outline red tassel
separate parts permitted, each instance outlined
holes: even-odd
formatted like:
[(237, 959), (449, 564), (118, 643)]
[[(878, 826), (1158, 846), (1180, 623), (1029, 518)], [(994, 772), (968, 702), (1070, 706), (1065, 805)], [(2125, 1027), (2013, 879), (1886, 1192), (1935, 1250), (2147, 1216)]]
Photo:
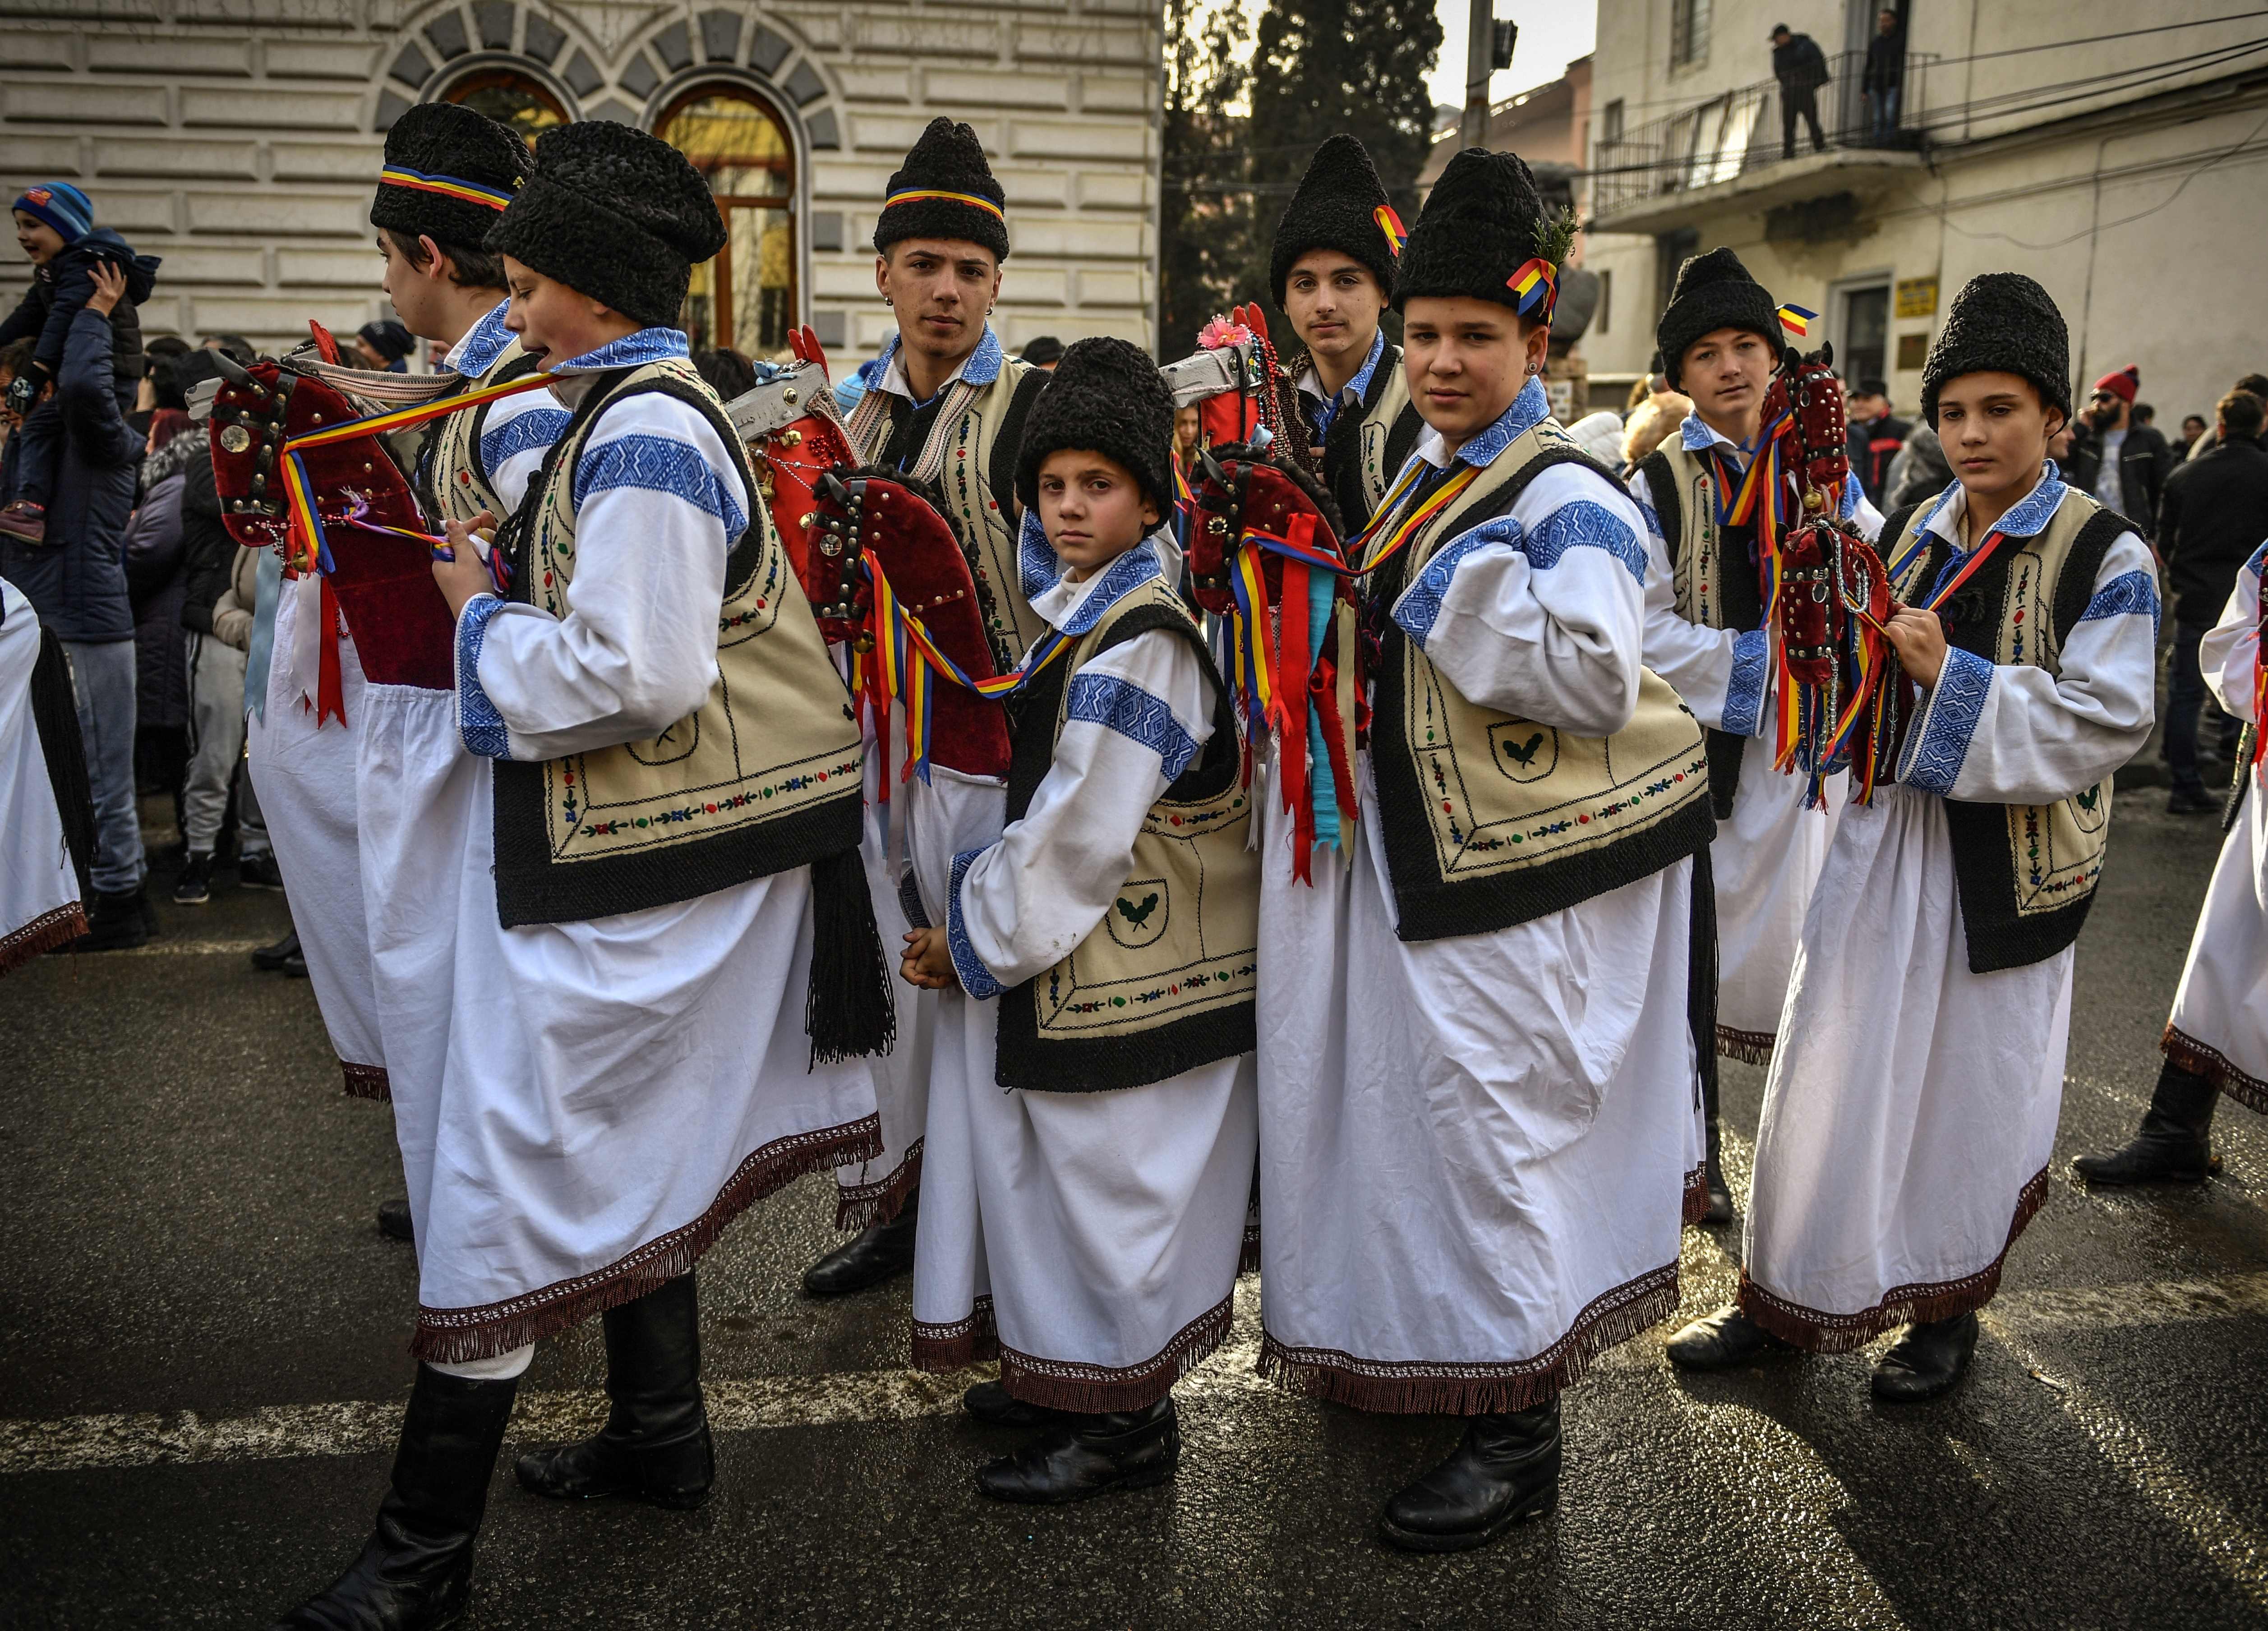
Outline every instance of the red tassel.
[(319, 642), (319, 679), (317, 693), (317, 726), (319, 730), (327, 717), (335, 716), (343, 726), (346, 723), (343, 709), (342, 680), (338, 643), (342, 628), (338, 605), (328, 575), (320, 578), (320, 611), (321, 631)]
[[(1314, 841), (1314, 818), (1309, 788), (1307, 718), (1311, 657), (1308, 625), (1309, 567), (1296, 558), (1285, 559), (1281, 579), (1276, 693), (1284, 799), (1293, 816), (1293, 874), (1298, 882), (1311, 882), (1311, 854)], [(1308, 544), (1312, 540), (1313, 519), (1305, 515), (1294, 518), (1285, 536), (1295, 544)]]

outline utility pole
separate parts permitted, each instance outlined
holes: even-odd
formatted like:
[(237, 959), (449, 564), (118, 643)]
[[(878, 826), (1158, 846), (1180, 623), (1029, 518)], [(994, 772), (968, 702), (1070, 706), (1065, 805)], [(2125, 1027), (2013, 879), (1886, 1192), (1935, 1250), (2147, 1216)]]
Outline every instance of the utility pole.
[(1516, 23), (1494, 19), (1493, 0), (1470, 0), (1466, 95), (1460, 127), (1461, 147), (1485, 147), (1490, 107), (1489, 86), (1491, 73), (1510, 68), (1518, 31)]

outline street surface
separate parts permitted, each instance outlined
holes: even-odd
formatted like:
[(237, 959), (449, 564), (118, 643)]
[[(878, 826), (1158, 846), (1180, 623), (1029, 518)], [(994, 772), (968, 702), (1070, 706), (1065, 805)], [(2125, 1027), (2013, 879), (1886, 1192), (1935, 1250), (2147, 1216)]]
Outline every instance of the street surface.
[[(2224, 1103), (2218, 1130), (2228, 1172), (2205, 1188), (2088, 1194), (2067, 1179), (2069, 1156), (2124, 1138), (2155, 1080), (2158, 1037), (2219, 838), (2215, 820), (2166, 817), (2160, 789), (2122, 796), (2107, 881), (2080, 947), (2068, 1083), (2051, 1198), (2016, 1249), (1965, 1388), (1923, 1407), (1878, 1407), (1867, 1392), (1868, 1354), (1689, 1379), (1662, 1360), (1666, 1325), (1614, 1353), (1568, 1396), (1561, 1509), (1489, 1551), (1440, 1559), (1396, 1554), (1373, 1537), (1378, 1502), (1454, 1441), (1448, 1421), (1368, 1417), (1285, 1395), (1254, 1379), (1259, 1282), (1243, 1282), (1236, 1341), (1179, 1389), (1185, 1450), (1175, 1485), (1056, 1510), (1001, 1508), (974, 1495), (970, 1469), (1016, 1442), (957, 1414), (965, 1382), (905, 1371), (907, 1282), (829, 1304), (804, 1299), (796, 1275), (833, 1240), (829, 1186), (807, 1179), (746, 1214), (699, 1269), (720, 1482), (702, 1512), (554, 1505), (519, 1492), (507, 1469), (519, 1450), (596, 1427), (604, 1365), (596, 1320), (538, 1350), (491, 1493), (470, 1627), (514, 1627), (1359, 1626), (2203, 1627), (2268, 1623), (2268, 1122)], [(377, 1235), (372, 1209), (401, 1188), (387, 1109), (343, 1098), (307, 983), (254, 972), (244, 953), (284, 927), (281, 898), (225, 888), (203, 909), (162, 907), (167, 936), (142, 952), (41, 960), (0, 987), (0, 1626), (28, 1627), (259, 1627), (344, 1566), (368, 1532), (413, 1368), (405, 1350), (416, 1284), (411, 1250)], [(1684, 1309), (1703, 1312), (1730, 1295), (1738, 1238), (1687, 1231)], [(1724, 1095), (1735, 1191), (1743, 1194), (1764, 1073), (1728, 1062)]]

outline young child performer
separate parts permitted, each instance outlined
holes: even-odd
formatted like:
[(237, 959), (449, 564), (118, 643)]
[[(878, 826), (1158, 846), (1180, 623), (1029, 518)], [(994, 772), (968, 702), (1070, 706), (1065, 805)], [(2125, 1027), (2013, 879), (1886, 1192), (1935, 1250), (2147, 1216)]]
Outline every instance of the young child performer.
[(2210, 1145), (2211, 1123), (2220, 1094), (2268, 1113), (2268, 817), (2264, 817), (2264, 782), (2255, 755), (2260, 726), (2260, 631), (2268, 601), (2262, 597), (2264, 546), (2243, 565), (2220, 621), (2198, 643), (2199, 661), (2205, 684), (2224, 712), (2245, 722), (2223, 848), (2210, 883), (2161, 1043), (2165, 1057), (2153, 1098), (2133, 1139), (2117, 1150), (2074, 1161), (2078, 1176), (2095, 1186), (2201, 1180), (2220, 1168)]
[(1926, 364), (1921, 403), (1959, 478), (1941, 496), (1899, 511), (1881, 529), (1897, 607), (1887, 628), (1904, 672), (1923, 692), (1888, 783), (1843, 811), (1810, 905), (1777, 1040), (1761, 1121), (1739, 1300), (1674, 1337), (1668, 1355), (1687, 1369), (1726, 1369), (1787, 1344), (1816, 1352), (1853, 1351), (1902, 1324), (1907, 1328), (1874, 1370), (1874, 1397), (1892, 1402), (1934, 1398), (1963, 1375), (2010, 1246), (2043, 1201), (2063, 1082), (2075, 942), (2104, 863), (2113, 771), (2138, 749), (2152, 726), (2157, 595), (2150, 551), (2119, 517), (2061, 479), (2045, 448), (2071, 413), (2064, 319), (2041, 286), (2019, 274), (1987, 274), (1962, 289)]
[(1387, 342), (1380, 322), (1393, 286), (1403, 231), (1365, 149), (1355, 136), (1339, 133), (1320, 145), (1277, 227), (1271, 251), (1270, 278), (1275, 298), (1307, 353), (1296, 383), (1326, 484), (1348, 528), (1359, 530), (1414, 444), (1424, 423), (1410, 400), (1400, 348)]
[(519, 1459), (522, 1487), (556, 1499), (625, 1497), (681, 1509), (706, 1500), (714, 1466), (699, 1385), (694, 1262), (740, 1209), (793, 1177), (873, 1151), (876, 1120), (865, 1052), (885, 1042), (889, 997), (859, 863), (859, 748), (847, 695), (756, 493), (742, 448), (674, 327), (692, 268), (726, 241), (708, 185), (674, 148), (632, 128), (598, 121), (547, 132), (536, 167), (486, 236), (513, 290), (509, 325), (572, 415), (494, 546), (510, 564), (500, 596), (469, 525), (453, 518), (434, 577), (457, 614), (454, 716), (388, 738), (389, 751), (433, 756), (392, 778), (425, 800), (388, 889), (448, 904), (398, 951), (436, 983), (426, 1049), (406, 1071), (397, 1120), (419, 1244), (418, 1372), (376, 1533), (349, 1573), (284, 1623), (429, 1627), (454, 1622), (467, 1602), (474, 1538), (513, 1394), (536, 1341), (604, 1311), (611, 1413), (595, 1437)]
[(1256, 877), (1237, 738), (1201, 634), (1179, 599), (1180, 557), (1170, 538), (1172, 400), (1150, 357), (1125, 342), (1091, 338), (1068, 349), (1031, 417), (1016, 465), (1019, 490), (1064, 567), (1032, 605), (1049, 627), (1033, 656), (1055, 653), (1023, 691), (1002, 830), (999, 801), (923, 799), (913, 816), (915, 859), (931, 927), (907, 935), (906, 978), (940, 988), (912, 1327), (915, 1364), (944, 1370), (998, 1355), (1002, 1381), (971, 1389), (967, 1406), (983, 1420), (1041, 1429), (1021, 1450), (978, 1471), (979, 1490), (995, 1499), (1052, 1504), (1171, 1479), (1180, 1448), (1171, 1386), (1227, 1333), (1257, 1138), (1252, 1050)]
[(1551, 422), (1540, 375), (1564, 238), (1517, 156), (1469, 149), (1450, 160), (1403, 249), (1397, 287), (1410, 392), (1428, 427), (1359, 546), (1377, 647), (1369, 753), (1354, 768), (1361, 809), (1344, 851), (1314, 850), (1312, 887), (1294, 877), (1290, 820), (1267, 796), (1260, 964), (1263, 1370), (1303, 1391), (1364, 1410), (1467, 1417), (1459, 1448), (1387, 1502), (1382, 1527), (1393, 1545), (1425, 1552), (1479, 1547), (1557, 1501), (1560, 1396), (1595, 1356), (1675, 1310), (1684, 1202), (1703, 1161), (1695, 1062), (1686, 1012), (1692, 863), (1712, 832), (1701, 731), (1668, 685), (1642, 666), (1644, 522), (1627, 492)]
[[(1027, 586), (1020, 568), (1013, 463), (1024, 421), (1048, 371), (1005, 355), (989, 321), (1009, 249), (1004, 197), (972, 127), (940, 117), (931, 121), (889, 181), (874, 231), (876, 287), (895, 315), (898, 331), (865, 371), (873, 378), (847, 421), (853, 444), (863, 459), (917, 475), (936, 490), (971, 550), (970, 569), (996, 663), (1004, 673), (1043, 628), (1028, 599), (1045, 582)], [(916, 1239), (934, 995), (907, 988), (900, 995), (899, 1044), (889, 1059), (875, 1062), (885, 1150), (878, 1159), (838, 1172), (838, 1218), (868, 1220), (859, 1234), (808, 1267), (802, 1282), (812, 1296), (841, 1296), (909, 1271)], [(881, 920), (902, 916), (890, 815), (907, 806), (871, 791), (865, 858)], [(902, 743), (888, 762), (904, 763)]]
[[(1719, 1048), (1756, 1063), (1769, 1058), (1812, 885), (1824, 859), (1844, 787), (1839, 775), (1829, 782), (1825, 808), (1805, 809), (1808, 777), (1775, 769), (1778, 687), (1763, 614), (1756, 511), (1736, 502), (1743, 477), (1760, 452), (1764, 400), (1782, 354), (1778, 306), (1728, 247), (1685, 261), (1656, 332), (1668, 383), (1694, 402), (1677, 435), (1645, 458), (1628, 482), (1649, 524), (1646, 664), (1673, 685), (1705, 728), (1718, 834), (1707, 855), (1714, 900), (1701, 904), (1715, 923), (1716, 1013), (1697, 1030), (1707, 1123), (1707, 1223), (1729, 1223), (1734, 1210), (1719, 1162), (1716, 1058)], [(1852, 474), (1838, 496), (1839, 511), (1871, 542), (1882, 521)], [(1783, 504), (1782, 525), (1801, 524)], [(1759, 490), (1755, 504), (1779, 496)]]

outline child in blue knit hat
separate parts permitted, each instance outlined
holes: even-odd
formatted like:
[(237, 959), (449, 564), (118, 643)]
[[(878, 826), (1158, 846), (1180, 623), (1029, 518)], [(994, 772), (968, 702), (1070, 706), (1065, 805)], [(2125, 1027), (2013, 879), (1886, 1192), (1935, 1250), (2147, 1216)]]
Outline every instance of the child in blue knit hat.
[[(59, 373), (70, 327), (93, 292), (93, 269), (101, 262), (116, 265), (127, 276), (126, 299), (111, 314), (116, 380), (122, 412), (129, 410), (141, 368), (141, 329), (134, 310), (151, 294), (159, 259), (136, 254), (115, 231), (93, 226), (92, 202), (80, 189), (63, 182), (48, 182), (28, 187), (12, 205), (18, 241), (34, 268), (32, 286), (15, 311), (0, 323), (0, 345), (37, 334), (33, 364), (14, 381), (26, 408)], [(0, 532), (33, 542), (43, 541), (45, 510), (50, 497), (60, 442), (60, 411), (52, 404), (27, 414), (17, 436), (13, 490), (0, 514)]]

